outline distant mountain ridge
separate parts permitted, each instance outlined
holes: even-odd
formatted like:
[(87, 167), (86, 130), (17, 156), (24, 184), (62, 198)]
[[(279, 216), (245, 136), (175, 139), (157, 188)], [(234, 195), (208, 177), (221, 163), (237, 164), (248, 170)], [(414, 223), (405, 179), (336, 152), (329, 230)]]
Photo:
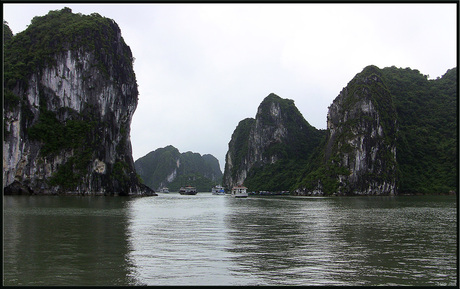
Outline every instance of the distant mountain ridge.
[(134, 164), (136, 171), (143, 181), (145, 185), (155, 190), (159, 190), (163, 187), (168, 187), (170, 191), (178, 191), (181, 186), (191, 185), (196, 187), (198, 191), (205, 192), (211, 191), (212, 185), (221, 184), (222, 174), (218, 160), (213, 156), (209, 154), (202, 155), (198, 153), (194, 153), (189, 151), (181, 154), (178, 149), (171, 145), (151, 152), (135, 161)]

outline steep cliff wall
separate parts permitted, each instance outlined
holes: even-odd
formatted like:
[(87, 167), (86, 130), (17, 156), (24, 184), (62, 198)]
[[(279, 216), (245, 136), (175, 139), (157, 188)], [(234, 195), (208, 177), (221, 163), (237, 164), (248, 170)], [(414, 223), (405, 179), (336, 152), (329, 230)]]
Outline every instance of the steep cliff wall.
[(329, 107), (327, 118), (327, 131), (317, 131), (302, 122), (296, 110), (286, 110), (293, 104), (274, 95), (267, 97), (260, 105), (255, 119), (249, 118), (240, 122), (234, 132), (229, 143), (224, 174), (224, 185), (228, 188), (234, 185), (243, 183), (251, 190), (291, 190), (294, 195), (379, 195), (408, 194), (451, 194), (458, 190), (458, 96), (457, 68), (450, 69), (440, 78), (431, 80), (417, 70), (390, 67), (382, 69), (371, 65), (355, 76), (340, 93)]
[(429, 194), (445, 194), (455, 192), (458, 186), (458, 162), (457, 143), (458, 121), (456, 112), (457, 102), (457, 68), (451, 69), (441, 78), (430, 80), (417, 70), (390, 67), (382, 69), (369, 65), (351, 81), (340, 93), (329, 108), (327, 119), (328, 131), (327, 141), (304, 172), (298, 183), (295, 193), (303, 195), (343, 194), (354, 195)]
[[(119, 27), (114, 21), (95, 14), (88, 16), (72, 13), (69, 8), (58, 11), (52, 11), (46, 16), (34, 18), (26, 30), (14, 36), (5, 47), (5, 89), (3, 163), (3, 185), (6, 193), (66, 194), (129, 195), (153, 194), (152, 190), (139, 183), (134, 167), (131, 150), (130, 133), (131, 120), (137, 105), (138, 89), (132, 65), (133, 59), (130, 49), (124, 42)], [(24, 50), (24, 45), (30, 49)]]
[(213, 156), (209, 154), (201, 155), (197, 153), (190, 152), (180, 153), (178, 149), (170, 145), (164, 148), (160, 148), (151, 152), (135, 161), (135, 166), (136, 170), (146, 185), (155, 190), (159, 190), (163, 187), (167, 187), (172, 191), (178, 191), (181, 186), (190, 185), (195, 186), (198, 191), (205, 192), (210, 191), (213, 186), (221, 183), (222, 178), (222, 174), (218, 160)]
[(303, 117), (295, 106), (293, 100), (283, 99), (273, 93), (263, 100), (258, 109), (255, 119), (247, 119), (239, 123), (232, 136), (226, 158), (226, 163), (223, 183), (227, 188), (244, 183), (249, 189), (260, 190), (288, 190), (295, 178), (291, 173), (297, 169), (302, 160), (307, 161), (322, 139), (323, 133), (310, 125)]
[(338, 174), (339, 188), (338, 186), (336, 194), (356, 194), (360, 195), (391, 194), (396, 194), (396, 111), (390, 94), (383, 81), (378, 68), (370, 65), (354, 78), (341, 92), (329, 108), (327, 117), (328, 137), (325, 154), (325, 160), (330, 166), (335, 165), (346, 171), (348, 174)]
[(256, 120), (252, 118), (248, 118), (239, 122), (239, 123), (233, 133), (229, 144), (229, 148), (226, 157), (223, 179), (223, 184), (226, 188), (231, 190), (232, 187), (241, 184), (243, 184), (248, 174), (249, 166), (247, 158), (251, 130)]

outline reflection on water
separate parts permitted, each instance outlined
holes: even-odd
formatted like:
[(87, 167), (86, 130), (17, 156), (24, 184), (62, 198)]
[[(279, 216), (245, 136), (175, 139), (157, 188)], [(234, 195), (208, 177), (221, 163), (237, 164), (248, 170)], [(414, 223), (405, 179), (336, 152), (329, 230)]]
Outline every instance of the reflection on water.
[(146, 207), (161, 209), (144, 211), (144, 198), (132, 203), (130, 228), (131, 260), (136, 266), (137, 277), (140, 283), (151, 285), (199, 284), (204, 285), (456, 285), (456, 221), (455, 198), (431, 197), (321, 198), (289, 197), (254, 197), (243, 199), (202, 194), (198, 197), (190, 197), (170, 195), (152, 199)]
[(89, 197), (16, 196), (15, 196), (4, 196), (4, 285), (124, 285), (133, 283), (127, 278), (129, 266), (125, 259), (127, 251), (126, 231), (127, 227), (126, 210), (125, 206), (127, 199), (119, 198)]
[(246, 268), (258, 279), (257, 285), (281, 285), (286, 284), (305, 285), (307, 279), (314, 283), (324, 284), (324, 280), (328, 280), (327, 271), (322, 265), (330, 262), (329, 244), (331, 236), (325, 234), (329, 229), (331, 220), (328, 215), (328, 202), (321, 202), (321, 208), (317, 202), (293, 202), (289, 199), (261, 198), (254, 198), (243, 204), (234, 203), (234, 213), (228, 216), (227, 224), (233, 231), (231, 238), (234, 244), (230, 251), (239, 254), (235, 259), (241, 267)]
[(230, 246), (224, 222), (224, 217), (227, 213), (226, 202), (226, 196), (214, 196), (202, 193), (195, 196), (185, 196), (177, 194), (161, 195), (155, 198), (139, 199), (132, 202), (130, 209), (130, 239), (131, 250), (129, 257), (135, 265), (135, 277), (139, 284), (154, 285), (213, 284), (225, 284), (235, 282), (227, 263), (231, 255), (225, 251)]
[(235, 199), (229, 196), (215, 196), (209, 193), (188, 196), (171, 193), (148, 198), (33, 197), (13, 196), (4, 197), (4, 282), (7, 285), (229, 285), (457, 285), (457, 223), (456, 198), (447, 196), (318, 198), (281, 196), (262, 197), (252, 196), (246, 199)]

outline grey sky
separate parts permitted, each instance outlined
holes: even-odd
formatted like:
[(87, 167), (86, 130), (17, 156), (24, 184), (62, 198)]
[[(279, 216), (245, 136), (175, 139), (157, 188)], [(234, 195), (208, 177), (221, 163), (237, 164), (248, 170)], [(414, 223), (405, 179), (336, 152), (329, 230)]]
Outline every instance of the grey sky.
[(261, 101), (272, 92), (283, 98), (293, 99), (306, 120), (316, 128), (325, 129), (328, 106), (348, 82), (367, 65), (411, 67), (432, 78), (438, 77), (457, 64), (457, 39), (456, 4), (214, 4), (28, 4), (3, 4), (3, 19), (7, 21), (14, 34), (23, 31), (34, 16), (42, 16), (53, 10), (69, 7), (75, 13), (89, 14), (96, 12), (117, 22), (121, 29), (124, 40), (130, 47), (136, 60), (134, 66), (140, 93), (138, 107), (132, 120), (131, 133), (134, 160), (158, 148), (172, 144), (182, 152), (190, 151), (214, 155), (224, 168), (226, 154), (231, 136), (239, 121), (248, 117), (254, 117)]

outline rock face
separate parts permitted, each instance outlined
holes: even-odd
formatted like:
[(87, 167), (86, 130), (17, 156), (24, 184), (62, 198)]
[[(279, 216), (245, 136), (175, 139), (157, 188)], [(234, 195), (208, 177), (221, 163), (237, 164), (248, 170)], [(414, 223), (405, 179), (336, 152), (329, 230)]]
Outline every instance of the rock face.
[(285, 179), (278, 172), (278, 176), (267, 174), (270, 170), (276, 167), (283, 169), (283, 166), (294, 160), (303, 159), (307, 160), (318, 145), (322, 137), (321, 131), (317, 130), (306, 121), (295, 106), (293, 100), (283, 99), (272, 93), (263, 100), (258, 109), (255, 119), (249, 118), (240, 122), (235, 130), (229, 143), (229, 147), (226, 157), (223, 184), (227, 189), (244, 183), (250, 189), (262, 188), (264, 183), (267, 184), (278, 177)]
[[(35, 17), (28, 29), (14, 36), (5, 47), (5, 83), (5, 91), (3, 159), (3, 185), (6, 193), (25, 192), (42, 194), (145, 195), (154, 192), (139, 182), (133, 164), (130, 137), (130, 123), (137, 105), (138, 95), (137, 85), (132, 65), (133, 59), (130, 49), (123, 41), (119, 27), (114, 21), (95, 14), (88, 16), (72, 13), (69, 8), (59, 11), (52, 11), (44, 17)], [(44, 57), (39, 42), (49, 42), (50, 56)], [(26, 52), (20, 49), (23, 43), (39, 43)], [(30, 61), (26, 63), (18, 63), (18, 59)]]
[(251, 130), (255, 123), (255, 119), (248, 118), (241, 121), (233, 133), (229, 145), (229, 149), (226, 155), (226, 160), (223, 178), (223, 183), (225, 187), (230, 189), (239, 184), (243, 184), (248, 174), (248, 170), (250, 169), (250, 164), (248, 164), (248, 158), (247, 154), (249, 150), (248, 147)]
[(458, 186), (456, 151), (457, 143), (458, 121), (455, 110), (458, 101), (456, 68), (450, 70), (441, 78), (430, 80), (416, 69), (389, 67), (382, 69), (369, 65), (351, 81), (340, 93), (329, 108), (327, 119), (328, 133), (326, 144), (299, 180), (295, 193), (302, 195), (381, 195), (404, 194), (447, 194)]
[(233, 133), (226, 159), (223, 184), (228, 187), (244, 183), (250, 190), (295, 190), (294, 194), (307, 195), (323, 195), (327, 194), (346, 195), (382, 195), (395, 194), (397, 184), (396, 141), (397, 121), (396, 112), (391, 95), (383, 82), (379, 69), (370, 65), (354, 78), (341, 92), (329, 108), (327, 119), (328, 131), (320, 131), (309, 125), (295, 107), (292, 100), (283, 99), (271, 93), (260, 105), (255, 119), (250, 118), (241, 121)]
[(392, 97), (383, 82), (378, 68), (370, 65), (354, 78), (341, 92), (329, 108), (327, 117), (328, 137), (325, 154), (325, 161), (331, 165), (335, 165), (348, 173), (337, 175), (339, 186), (336, 193), (341, 194), (375, 195), (384, 194), (396, 194), (396, 111), (393, 104)]
[(224, 186), (229, 187), (243, 183), (251, 190), (266, 190), (273, 191), (288, 190), (297, 195), (383, 195), (406, 194), (447, 194), (458, 189), (458, 113), (456, 109), (458, 105), (458, 83), (457, 68), (450, 69), (440, 78), (431, 81), (417, 70), (389, 67), (382, 69), (372, 65), (365, 68), (353, 78), (330, 105), (327, 116), (327, 131), (318, 131), (308, 125), (296, 110), (292, 109), (293, 103), (273, 95), (268, 96), (260, 105), (255, 119), (249, 118), (240, 122), (232, 135), (226, 157), (224, 176)]
[(205, 192), (210, 191), (213, 185), (220, 184), (222, 179), (222, 173), (217, 159), (213, 156), (209, 154), (201, 155), (197, 153), (190, 152), (180, 153), (178, 149), (170, 145), (164, 148), (160, 148), (151, 152), (135, 161), (135, 168), (145, 184), (149, 187), (155, 190), (159, 190), (164, 187), (168, 187), (170, 191), (178, 191), (181, 186), (190, 185), (195, 186), (198, 191)]

